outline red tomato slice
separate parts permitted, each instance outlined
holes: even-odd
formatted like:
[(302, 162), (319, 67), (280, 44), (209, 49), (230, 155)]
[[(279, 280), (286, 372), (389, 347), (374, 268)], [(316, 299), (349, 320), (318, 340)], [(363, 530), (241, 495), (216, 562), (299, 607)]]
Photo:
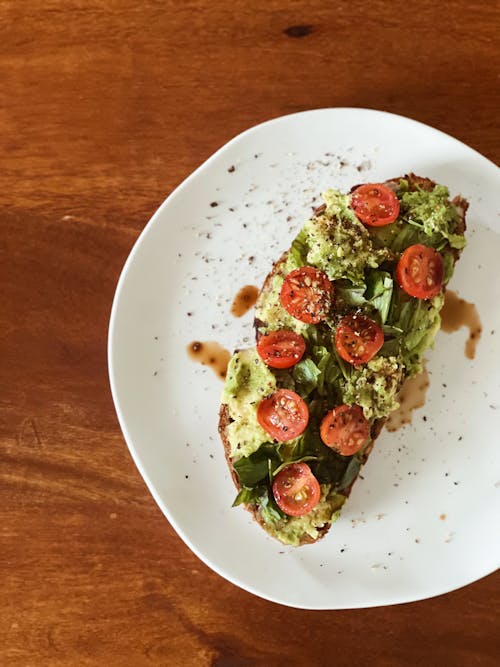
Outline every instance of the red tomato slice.
[(382, 346), (384, 342), (384, 335), (382, 330), (376, 322), (369, 318), (363, 315), (351, 315), (343, 318), (340, 322), (336, 330), (335, 337), (335, 346), (340, 356), (349, 363), (357, 365), (366, 363), (375, 356)]
[(351, 195), (351, 206), (359, 220), (365, 225), (377, 227), (389, 224), (396, 220), (400, 211), (400, 205), (396, 195), (390, 188), (382, 184), (365, 184), (356, 188)]
[(309, 418), (309, 413), (307, 405), (301, 397), (293, 391), (285, 389), (279, 389), (270, 396), (260, 402), (257, 411), (257, 419), (262, 428), (268, 432), (274, 439), (280, 442), (285, 442), (293, 439), (303, 433), (307, 426)]
[(354, 454), (361, 449), (368, 439), (370, 434), (370, 424), (364, 416), (361, 406), (356, 405), (340, 405), (327, 413), (323, 419), (320, 428), (320, 436), (324, 444), (335, 450), (342, 455), (349, 456)]
[(257, 352), (264, 362), (270, 367), (280, 369), (289, 368), (299, 362), (306, 350), (306, 344), (304, 338), (300, 335), (292, 331), (281, 329), (262, 336), (258, 339), (257, 346)]
[(395, 277), (401, 288), (409, 295), (421, 299), (428, 299), (441, 292), (444, 274), (444, 266), (442, 256), (434, 249), (420, 244), (416, 244), (409, 247), (403, 252), (397, 265)]
[(292, 463), (281, 470), (276, 476), (273, 482), (273, 494), (276, 502), (282, 511), (291, 516), (302, 516), (310, 512), (319, 503), (321, 492), (320, 485), (318, 481), (312, 473), (309, 466), (305, 463)]
[(333, 298), (333, 286), (325, 273), (313, 267), (305, 266), (294, 270), (285, 277), (280, 294), (281, 303), (290, 315), (305, 323), (316, 324), (326, 317), (331, 309)]

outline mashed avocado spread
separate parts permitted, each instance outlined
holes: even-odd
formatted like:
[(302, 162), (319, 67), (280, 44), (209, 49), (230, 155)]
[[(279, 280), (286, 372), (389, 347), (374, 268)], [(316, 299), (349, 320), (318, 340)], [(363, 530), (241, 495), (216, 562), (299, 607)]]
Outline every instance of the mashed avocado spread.
[[(318, 426), (325, 411), (342, 404), (359, 405), (374, 431), (377, 422), (398, 407), (398, 393), (405, 379), (420, 371), (424, 352), (433, 342), (440, 325), (440, 312), (444, 299), (443, 290), (428, 300), (411, 297), (402, 290), (393, 277), (396, 265), (403, 251), (414, 243), (429, 246), (442, 253), (445, 270), (443, 287), (451, 276), (454, 262), (465, 241), (460, 225), (460, 216), (445, 187), (436, 185), (428, 189), (403, 178), (393, 186), (400, 204), (400, 213), (395, 221), (383, 227), (367, 227), (360, 222), (350, 206), (350, 196), (331, 189), (323, 194), (325, 205), (304, 225), (264, 286), (256, 306), (255, 317), (259, 335), (286, 328), (303, 336), (307, 347), (304, 357), (294, 367), (284, 370), (270, 369), (261, 359), (254, 348), (236, 351), (230, 362), (222, 398), (230, 418), (226, 433), (230, 446), (230, 458), (242, 486), (234, 504), (246, 503), (254, 508), (266, 530), (286, 544), (297, 545), (319, 537), (323, 528), (335, 520), (362, 465), (370, 442), (353, 456), (342, 456), (322, 443)], [(307, 324), (291, 316), (281, 304), (280, 293), (284, 278), (292, 271), (303, 266), (311, 266), (323, 271), (334, 285), (335, 301), (330, 315), (318, 325)], [(257, 404), (280, 388), (292, 389), (308, 402), (309, 426), (300, 437), (285, 443), (276, 443), (257, 421)], [(280, 466), (301, 461), (307, 462), (321, 486), (321, 499), (310, 513), (298, 517), (287, 516), (275, 503), (271, 489), (273, 476)], [(384, 342), (379, 352), (366, 364), (354, 366), (340, 358), (332, 341), (340, 318), (353, 313), (362, 313), (378, 322), (384, 332)]]

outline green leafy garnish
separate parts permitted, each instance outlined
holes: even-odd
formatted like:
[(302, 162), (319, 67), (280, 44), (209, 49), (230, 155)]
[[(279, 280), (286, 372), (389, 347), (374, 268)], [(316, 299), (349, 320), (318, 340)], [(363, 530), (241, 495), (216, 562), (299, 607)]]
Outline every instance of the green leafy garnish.
[(235, 507), (243, 503), (252, 504), (256, 504), (267, 489), (263, 486), (257, 486), (252, 488), (243, 486), (237, 495), (232, 505), (234, 507)]
[(393, 290), (393, 279), (389, 273), (384, 271), (370, 271), (367, 276), (367, 285), (365, 295), (366, 300), (377, 310), (382, 324), (386, 322), (389, 312)]
[(321, 375), (321, 371), (311, 358), (305, 358), (298, 362), (293, 368), (292, 373), (295, 383), (297, 393), (303, 398), (307, 397), (317, 386), (318, 382), (318, 377)]
[(269, 466), (268, 459), (273, 459), (277, 458), (276, 446), (271, 443), (265, 443), (254, 453), (247, 457), (243, 457), (233, 463), (234, 468), (236, 471), (241, 485), (251, 487), (262, 481), (268, 476), (269, 470)]
[(362, 306), (366, 301), (364, 293), (365, 293), (366, 285), (354, 285), (346, 280), (336, 282), (336, 295), (348, 305), (357, 306)]
[(359, 472), (361, 467), (361, 463), (357, 456), (353, 456), (350, 460), (346, 468), (343, 476), (339, 486), (340, 490), (347, 489), (357, 476)]

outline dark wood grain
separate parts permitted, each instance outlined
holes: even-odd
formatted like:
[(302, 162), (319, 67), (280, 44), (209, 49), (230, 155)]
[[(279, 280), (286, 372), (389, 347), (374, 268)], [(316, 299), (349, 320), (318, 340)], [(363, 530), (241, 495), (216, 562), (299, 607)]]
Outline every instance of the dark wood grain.
[(2, 231), (1, 388), (0, 664), (9, 666), (184, 665), (243, 667), (250, 665), (498, 665), (500, 586), (498, 573), (461, 590), (433, 600), (382, 609), (335, 612), (307, 612), (279, 607), (239, 590), (209, 571), (181, 542), (153, 502), (131, 460), (120, 433), (109, 392), (106, 363), (106, 335), (112, 297), (120, 269), (141, 229), (168, 192), (204, 159), (236, 133), (270, 117), (318, 106), (368, 106), (408, 115), (457, 136), (493, 160), (500, 159), (498, 13), (494, 3), (464, 1), (406, 3), (346, 1), (197, 1), (0, 0), (0, 211)]

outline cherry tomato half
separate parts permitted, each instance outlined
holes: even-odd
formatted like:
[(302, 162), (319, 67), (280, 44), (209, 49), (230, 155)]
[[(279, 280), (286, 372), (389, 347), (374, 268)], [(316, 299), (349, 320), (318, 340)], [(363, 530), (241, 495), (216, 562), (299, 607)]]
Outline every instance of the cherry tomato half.
[(340, 405), (327, 413), (323, 419), (320, 428), (320, 436), (324, 444), (332, 448), (342, 455), (349, 456), (360, 450), (366, 442), (370, 434), (370, 424), (364, 416), (361, 406), (355, 405)]
[(280, 442), (285, 442), (293, 439), (303, 433), (307, 426), (309, 418), (309, 413), (307, 405), (301, 397), (293, 391), (286, 389), (279, 389), (270, 396), (260, 402), (257, 411), (257, 419), (262, 428), (268, 432), (273, 438)]
[(280, 294), (281, 303), (290, 315), (305, 323), (312, 324), (317, 324), (328, 315), (333, 301), (333, 286), (325, 273), (313, 267), (305, 266), (294, 270), (285, 277)]
[(421, 299), (428, 299), (441, 292), (444, 274), (444, 266), (442, 256), (435, 249), (419, 244), (415, 244), (407, 248), (402, 254), (399, 260), (396, 270), (396, 279), (402, 289), (411, 296)]
[(275, 477), (272, 488), (274, 497), (280, 509), (288, 515), (293, 516), (303, 516), (312, 510), (319, 503), (321, 491), (319, 482), (312, 473), (309, 466), (305, 463), (293, 463), (283, 468)]
[(351, 195), (351, 206), (359, 220), (366, 225), (376, 227), (387, 225), (395, 221), (399, 215), (400, 205), (396, 195), (390, 188), (382, 184), (365, 184), (356, 188)]
[(384, 342), (384, 335), (382, 330), (376, 322), (369, 318), (363, 315), (350, 315), (343, 318), (337, 327), (335, 335), (335, 346), (340, 356), (349, 363), (357, 365), (366, 363), (375, 356), (382, 346)]
[(280, 369), (289, 368), (299, 362), (303, 355), (306, 349), (306, 344), (304, 339), (301, 335), (289, 330), (281, 329), (259, 337), (257, 344), (257, 351), (262, 360), (270, 367)]

